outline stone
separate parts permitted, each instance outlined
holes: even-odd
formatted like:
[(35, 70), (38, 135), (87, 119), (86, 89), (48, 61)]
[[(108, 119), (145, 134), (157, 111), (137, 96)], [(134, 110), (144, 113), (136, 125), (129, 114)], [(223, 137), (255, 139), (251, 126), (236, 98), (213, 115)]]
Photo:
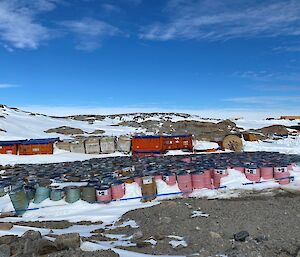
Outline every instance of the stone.
[(268, 237), (264, 235), (260, 235), (262, 236), (258, 236), (254, 238), (255, 241), (259, 243), (264, 242), (262, 241), (267, 241), (268, 239)]
[(249, 237), (249, 233), (246, 231), (241, 231), (235, 234), (234, 235), (234, 240), (240, 242), (245, 242), (246, 238)]
[(14, 235), (6, 235), (1, 237), (0, 238), (0, 245), (3, 244), (9, 245), (10, 244), (16, 241), (17, 239), (18, 241), (18, 236)]
[(101, 234), (105, 232), (105, 229), (101, 228), (97, 229), (96, 229), (91, 232), (92, 233), (97, 234)]
[(33, 240), (32, 240), (28, 238), (25, 241), (23, 251), (24, 256), (25, 254), (29, 254), (34, 253), (37, 249), (36, 250), (36, 245)]
[(142, 241), (141, 242), (137, 242), (136, 245), (137, 248), (146, 248), (144, 247), (152, 246), (151, 243)]
[(24, 238), (33, 240), (37, 240), (42, 238), (41, 233), (39, 231), (29, 230), (25, 232), (22, 236)]
[(65, 234), (61, 235), (56, 238), (55, 243), (56, 247), (60, 250), (63, 250), (73, 248), (79, 248), (80, 246), (80, 237), (79, 233), (68, 233), (70, 234)]
[(2, 244), (1, 246), (0, 244), (0, 257), (9, 257), (11, 254), (11, 250), (9, 245)]
[(55, 244), (51, 241), (45, 239), (42, 239), (38, 240), (37, 248), (37, 253), (40, 255), (44, 255), (52, 253), (59, 251), (58, 250)]
[(166, 224), (170, 224), (172, 221), (173, 220), (169, 217), (167, 217), (163, 216), (165, 217), (160, 217), (159, 219), (160, 223)]
[(11, 230), (13, 228), (13, 224), (4, 222), (1, 222), (0, 225), (0, 230), (6, 230), (4, 231)]
[(217, 239), (222, 238), (220, 234), (212, 231), (209, 232), (210, 236), (214, 239)]
[(137, 231), (132, 235), (132, 239), (135, 240), (143, 238), (143, 234), (142, 231), (139, 230)]

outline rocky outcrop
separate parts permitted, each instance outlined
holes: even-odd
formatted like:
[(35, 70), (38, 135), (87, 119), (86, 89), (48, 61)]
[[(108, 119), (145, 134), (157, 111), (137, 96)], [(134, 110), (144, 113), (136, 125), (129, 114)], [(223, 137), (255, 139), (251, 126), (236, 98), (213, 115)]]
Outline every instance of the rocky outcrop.
[(44, 132), (47, 133), (54, 133), (66, 135), (72, 135), (82, 134), (86, 133), (82, 130), (78, 128), (74, 128), (66, 126), (61, 126), (61, 127), (49, 129)]
[(10, 235), (0, 237), (0, 257), (36, 257), (40, 256), (55, 257), (116, 257), (120, 256), (114, 252), (110, 250), (96, 251), (93, 252), (83, 251), (80, 248), (81, 241), (78, 233), (65, 234), (57, 236), (54, 242), (42, 237), (39, 231), (28, 230), (30, 231), (25, 232), (21, 237)]

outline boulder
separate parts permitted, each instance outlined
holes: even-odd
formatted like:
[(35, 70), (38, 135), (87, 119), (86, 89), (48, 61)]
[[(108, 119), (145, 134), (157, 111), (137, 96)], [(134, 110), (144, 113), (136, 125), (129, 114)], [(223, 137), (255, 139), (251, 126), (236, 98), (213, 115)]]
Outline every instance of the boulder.
[(0, 225), (0, 230), (6, 230), (4, 231), (11, 230), (13, 228), (13, 224), (4, 222), (1, 222)]
[(80, 246), (80, 237), (79, 233), (68, 233), (70, 234), (65, 234), (61, 235), (56, 238), (55, 243), (56, 247), (60, 250), (79, 248)]
[(17, 239), (18, 241), (18, 236), (14, 235), (6, 235), (1, 237), (0, 238), (0, 245), (3, 244), (9, 245), (10, 244), (16, 241)]
[(11, 250), (9, 245), (3, 244), (1, 245), (0, 246), (0, 257), (10, 257), (11, 253)]
[(29, 230), (25, 232), (22, 236), (24, 238), (33, 240), (37, 240), (42, 238), (41, 233), (39, 231)]
[(245, 242), (247, 237), (249, 237), (249, 233), (246, 231), (241, 231), (235, 234), (234, 235), (234, 240), (240, 242)]
[(45, 239), (41, 239), (37, 241), (38, 245), (37, 246), (37, 251), (38, 255), (44, 255), (52, 253), (59, 251), (58, 250), (54, 242)]

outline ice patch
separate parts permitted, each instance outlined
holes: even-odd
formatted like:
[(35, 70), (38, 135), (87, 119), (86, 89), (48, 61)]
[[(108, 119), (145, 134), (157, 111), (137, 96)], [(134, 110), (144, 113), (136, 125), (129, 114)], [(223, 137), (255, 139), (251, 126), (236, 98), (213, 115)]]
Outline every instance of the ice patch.
[(207, 217), (210, 215), (208, 214), (207, 214), (201, 211), (193, 211), (191, 217), (191, 218), (200, 217)]

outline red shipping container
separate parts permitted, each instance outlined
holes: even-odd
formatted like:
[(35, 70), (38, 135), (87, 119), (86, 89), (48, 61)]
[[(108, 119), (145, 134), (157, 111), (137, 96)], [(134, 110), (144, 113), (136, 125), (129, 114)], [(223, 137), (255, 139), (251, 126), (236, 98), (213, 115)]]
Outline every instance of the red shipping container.
[(132, 142), (132, 149), (134, 154), (143, 155), (152, 154), (160, 154), (164, 153), (168, 150), (187, 150), (192, 151), (193, 149), (192, 135), (177, 135), (175, 136), (137, 136), (133, 137)]
[(53, 143), (50, 143), (46, 144), (25, 144), (19, 145), (19, 155), (29, 155), (46, 154), (53, 154)]
[(134, 136), (132, 140), (132, 149), (135, 154), (159, 154), (163, 152), (162, 143), (162, 137), (158, 136)]
[(12, 145), (6, 145), (0, 146), (0, 154), (10, 154), (17, 155), (18, 149), (18, 148), (16, 144)]
[(172, 150), (187, 150), (192, 151), (193, 149), (192, 135), (177, 135), (175, 136), (163, 136), (163, 151)]

